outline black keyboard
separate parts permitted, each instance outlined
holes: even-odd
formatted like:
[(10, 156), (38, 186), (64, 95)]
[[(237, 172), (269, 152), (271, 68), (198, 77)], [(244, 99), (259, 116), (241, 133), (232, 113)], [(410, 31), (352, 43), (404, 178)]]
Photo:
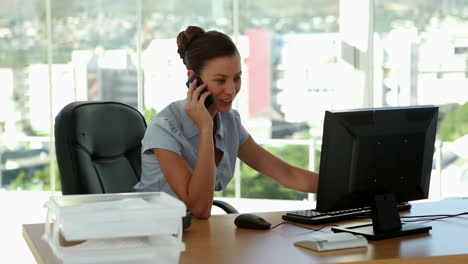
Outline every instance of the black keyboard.
[[(362, 207), (364, 208), (359, 208), (343, 210), (327, 212), (319, 212), (313, 209), (297, 211), (289, 212), (281, 217), (282, 219), (288, 221), (299, 223), (316, 225), (317, 224), (330, 223), (350, 219), (354, 217), (363, 216), (370, 216), (370, 207)], [(412, 204), (406, 203), (402, 203), (397, 205), (399, 211), (403, 211), (410, 210)]]

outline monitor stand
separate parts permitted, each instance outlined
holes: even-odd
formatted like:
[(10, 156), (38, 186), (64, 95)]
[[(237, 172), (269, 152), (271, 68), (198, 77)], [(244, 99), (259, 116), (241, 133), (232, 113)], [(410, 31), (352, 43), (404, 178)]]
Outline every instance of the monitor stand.
[(433, 228), (430, 226), (415, 224), (402, 224), (399, 214), (395, 197), (393, 193), (388, 193), (384, 194), (378, 194), (373, 196), (371, 205), (372, 223), (364, 223), (342, 227), (333, 227), (332, 232), (347, 232), (364, 236), (370, 240), (377, 240), (389, 238), (409, 235), (429, 232)]

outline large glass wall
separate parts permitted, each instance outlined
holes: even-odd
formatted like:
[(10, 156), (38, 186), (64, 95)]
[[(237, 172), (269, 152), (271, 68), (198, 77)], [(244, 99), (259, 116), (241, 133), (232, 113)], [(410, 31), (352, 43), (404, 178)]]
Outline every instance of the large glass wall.
[[(0, 91), (0, 186), (4, 189), (48, 190), (50, 186), (51, 121), (63, 106), (75, 100), (111, 100), (123, 102), (138, 108), (149, 119), (171, 102), (186, 97), (186, 72), (177, 52), (175, 37), (190, 24), (225, 32), (236, 41), (242, 58), (243, 82), (235, 107), (240, 112), (244, 124), (256, 141), (272, 152), (295, 165), (318, 171), (318, 163), (324, 110), (368, 106), (387, 106), (425, 104), (436, 104), (441, 108), (438, 146), (433, 175), (437, 180), (433, 185), (439, 197), (456, 195), (467, 196), (468, 164), (466, 153), (467, 116), (468, 36), (465, 29), (468, 5), (467, 1), (367, 1), (370, 5), (352, 5), (354, 14), (365, 14), (368, 20), (349, 19), (342, 10), (344, 0), (329, 1), (215, 0), (117, 0), (79, 1), (37, 0), (31, 1), (5, 0), (0, 3), (0, 77), (2, 84)], [(240, 162), (235, 179), (220, 196), (277, 199), (305, 199), (307, 194), (287, 190)], [(351, 33), (354, 38), (372, 44), (371, 51), (363, 55), (370, 62), (350, 75), (344, 32)], [(357, 22), (363, 23), (364, 27), (355, 28)], [(372, 32), (365, 32), (361, 28), (370, 28)], [(56, 176), (56, 188), (60, 187)]]

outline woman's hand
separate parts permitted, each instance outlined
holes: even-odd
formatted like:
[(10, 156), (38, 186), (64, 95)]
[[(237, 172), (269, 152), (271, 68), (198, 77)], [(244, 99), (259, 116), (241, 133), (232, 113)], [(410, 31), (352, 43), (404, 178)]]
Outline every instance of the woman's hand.
[(197, 80), (196, 80), (190, 84), (187, 94), (187, 101), (185, 107), (185, 111), (195, 123), (198, 127), (200, 131), (205, 130), (212, 131), (213, 127), (213, 120), (210, 114), (204, 104), (207, 97), (212, 93), (208, 90), (200, 95), (201, 91), (206, 88), (206, 84), (203, 84), (197, 87)]

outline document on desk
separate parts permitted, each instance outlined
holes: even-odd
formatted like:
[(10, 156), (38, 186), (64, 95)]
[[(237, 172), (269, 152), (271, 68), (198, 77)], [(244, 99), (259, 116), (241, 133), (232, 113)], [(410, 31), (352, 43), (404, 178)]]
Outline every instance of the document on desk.
[(294, 245), (317, 251), (325, 251), (341, 249), (361, 247), (367, 247), (368, 241), (364, 236), (351, 234), (352, 233), (328, 233), (324, 234), (317, 234), (313, 235), (307, 239), (295, 242)]

